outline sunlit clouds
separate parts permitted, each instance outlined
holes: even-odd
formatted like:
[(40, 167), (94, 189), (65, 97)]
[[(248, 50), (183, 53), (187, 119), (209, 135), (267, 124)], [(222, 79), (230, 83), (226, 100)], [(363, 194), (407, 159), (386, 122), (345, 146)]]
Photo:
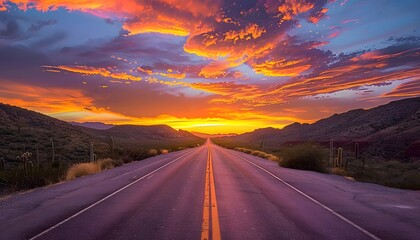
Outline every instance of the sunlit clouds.
[[(412, 0), (384, 5), (378, 1), (314, 0), (252, 0), (248, 1), (196, 0), (112, 0), (98, 1), (18, 0), (0, 1), (0, 98), (2, 102), (36, 110), (67, 121), (99, 121), (118, 124), (167, 124), (175, 128), (212, 133), (244, 132), (268, 126), (281, 127), (294, 122), (312, 122), (335, 113), (357, 108), (373, 107), (396, 99), (419, 96), (420, 66), (420, 43), (418, 14), (420, 7), (418, 1)], [(382, 10), (378, 12), (378, 3)]]

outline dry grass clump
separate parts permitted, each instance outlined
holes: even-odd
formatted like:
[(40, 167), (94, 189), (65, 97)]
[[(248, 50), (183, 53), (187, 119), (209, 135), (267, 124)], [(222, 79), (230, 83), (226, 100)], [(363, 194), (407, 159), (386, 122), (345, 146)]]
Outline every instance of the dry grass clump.
[(158, 151), (155, 149), (149, 149), (148, 152), (149, 157), (150, 156), (154, 156), (158, 155)]
[(109, 158), (108, 158), (94, 162), (80, 163), (72, 165), (68, 170), (66, 175), (65, 180), (71, 180), (82, 176), (94, 174), (103, 171), (101, 170), (109, 169), (113, 168), (119, 164), (114, 160)]
[(71, 180), (76, 178), (79, 177), (96, 173), (100, 172), (101, 170), (99, 165), (93, 162), (88, 162), (90, 163), (80, 163), (72, 165), (68, 170), (66, 176), (65, 180)]
[(268, 160), (277, 162), (280, 161), (279, 157), (276, 156), (272, 154), (268, 154), (264, 157)]
[(169, 153), (169, 150), (165, 149), (160, 149), (160, 153), (162, 154), (166, 154)]
[(111, 169), (115, 167), (117, 165), (115, 160), (114, 160), (110, 158), (106, 158), (106, 159), (99, 160), (97, 163), (99, 166), (101, 170), (107, 169)]
[(276, 156), (275, 155), (266, 153), (262, 151), (249, 149), (245, 148), (237, 147), (233, 149), (235, 150), (256, 156), (267, 159), (271, 161), (279, 161), (279, 158)]
[(346, 176), (346, 173), (344, 169), (335, 168), (331, 168), (330, 170), (332, 174), (343, 176)]

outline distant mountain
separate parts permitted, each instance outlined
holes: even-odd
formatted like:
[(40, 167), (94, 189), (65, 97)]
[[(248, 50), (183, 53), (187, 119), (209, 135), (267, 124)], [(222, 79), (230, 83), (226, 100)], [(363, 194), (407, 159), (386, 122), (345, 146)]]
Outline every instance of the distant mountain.
[[(180, 147), (192, 146), (205, 141), (185, 131), (178, 131), (166, 125), (144, 126), (134, 126), (126, 125), (116, 126), (103, 130), (96, 129), (73, 125), (67, 122), (63, 121), (32, 111), (21, 108), (0, 103), (0, 157), (4, 158), (9, 165), (17, 163), (17, 156), (21, 155), (24, 151), (29, 151), (35, 153), (37, 144), (39, 150), (41, 162), (51, 160), (52, 153), (51, 140), (53, 138), (55, 149), (55, 161), (65, 163), (85, 161), (89, 159), (89, 148), (91, 141), (94, 145), (95, 153), (100, 157), (109, 157), (111, 136), (114, 142), (116, 151), (120, 156), (125, 155), (133, 156), (132, 152), (140, 152), (149, 148), (176, 149)], [(102, 124), (95, 124), (89, 126), (99, 126)]]
[(85, 122), (81, 123), (77, 122), (68, 122), (73, 125), (85, 127), (94, 129), (103, 130), (109, 129), (113, 127), (115, 125), (110, 124), (106, 124), (101, 122)]
[(328, 118), (323, 119), (311, 124), (306, 124), (294, 123), (281, 129), (268, 128), (260, 129), (247, 133), (232, 137), (223, 138), (220, 140), (229, 144), (263, 146), (267, 148), (274, 149), (281, 145), (289, 144), (295, 142), (309, 141), (318, 142), (325, 145), (332, 138), (336, 145), (350, 148), (355, 142), (359, 142), (363, 146), (366, 153), (387, 158), (407, 159), (412, 157), (416, 158), (420, 158), (420, 97), (395, 101), (368, 110), (358, 109), (339, 114), (335, 114)]
[(232, 136), (236, 136), (239, 135), (234, 133), (226, 134), (211, 134), (196, 132), (190, 132), (194, 135), (205, 139), (210, 138), (227, 137)]

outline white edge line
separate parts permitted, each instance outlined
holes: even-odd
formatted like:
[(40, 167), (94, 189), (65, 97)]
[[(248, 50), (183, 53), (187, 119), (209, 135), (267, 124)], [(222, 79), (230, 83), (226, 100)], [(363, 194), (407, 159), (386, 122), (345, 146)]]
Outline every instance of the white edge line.
[(355, 223), (343, 216), (333, 210), (315, 199), (306, 194), (305, 193), (286, 182), (282, 179), (276, 176), (276, 175), (265, 169), (259, 165), (254, 163), (239, 155), (233, 154), (232, 152), (232, 154), (237, 156), (243, 159), (249, 163), (260, 169), (270, 175), (284, 184), (297, 192), (310, 200), (323, 208), (349, 224), (365, 234), (373, 239), (377, 240), (381, 240), (381, 239)]
[(138, 179), (125, 186), (94, 203), (76, 213), (62, 221), (49, 228), (38, 234), (29, 239), (29, 240), (33, 240), (38, 238), (42, 236), (52, 230), (56, 228), (74, 218), (86, 211), (92, 208), (111, 197), (143, 179), (148, 177), (149, 176), (162, 169), (185, 156), (193, 152), (196, 149), (194, 149), (189, 152), (184, 154), (154, 170), (150, 172)]

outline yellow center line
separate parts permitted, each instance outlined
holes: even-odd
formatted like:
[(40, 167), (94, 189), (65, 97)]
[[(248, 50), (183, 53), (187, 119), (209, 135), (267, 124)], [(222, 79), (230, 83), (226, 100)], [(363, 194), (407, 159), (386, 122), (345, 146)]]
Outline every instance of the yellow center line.
[(220, 230), (220, 226), (218, 212), (216, 197), (215, 186), (214, 176), (211, 152), (209, 148), (209, 156), (210, 174), (210, 178), (211, 196), (211, 200), (212, 206), (211, 210), (212, 216), (212, 239), (215, 240), (219, 240), (221, 239)]
[(202, 229), (201, 240), (209, 240), (209, 234), (210, 222), (209, 224), (210, 213), (209, 209), (210, 203), (210, 181), (209, 177), (210, 173), (210, 167), (209, 162), (207, 159), (206, 170), (205, 184), (204, 199), (203, 216)]
[[(211, 229), (212, 227), (211, 238), (213, 240), (221, 240), (220, 227), (218, 212), (216, 197), (214, 176), (213, 171), (211, 152), (210, 147), (208, 149), (208, 154), (206, 166), (205, 188), (204, 199), (203, 216), (202, 229), (201, 240), (210, 240), (210, 216), (211, 218)], [(210, 207), (210, 202), (211, 204), (211, 210)]]

